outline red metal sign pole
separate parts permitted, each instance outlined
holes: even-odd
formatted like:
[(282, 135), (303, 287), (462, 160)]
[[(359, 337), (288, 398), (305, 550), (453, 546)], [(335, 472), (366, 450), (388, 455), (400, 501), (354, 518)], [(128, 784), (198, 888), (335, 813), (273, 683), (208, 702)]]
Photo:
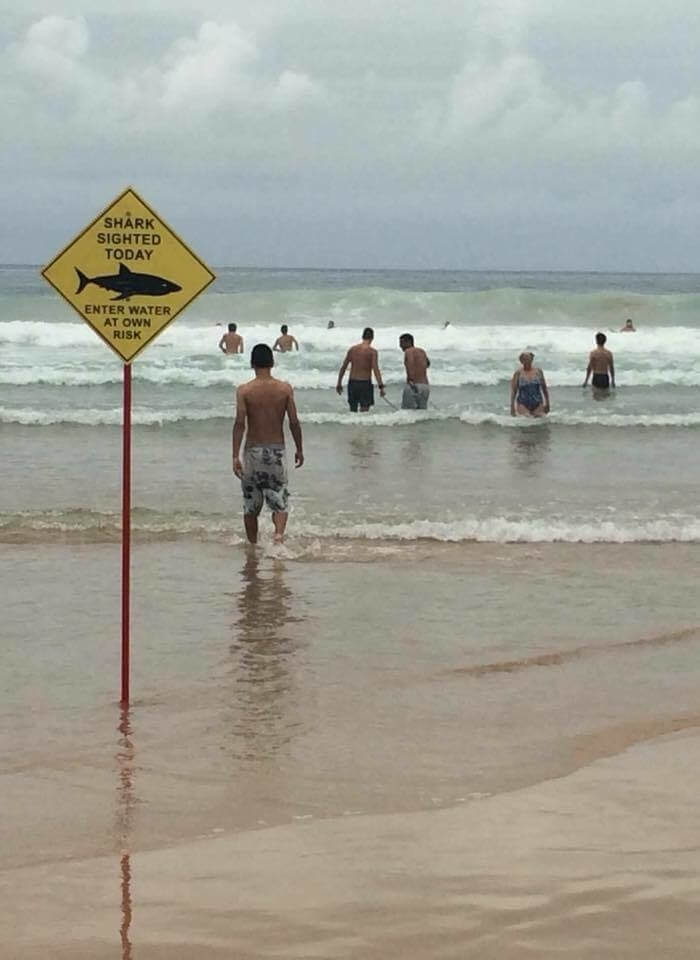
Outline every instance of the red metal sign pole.
[(130, 648), (130, 534), (131, 522), (130, 518), (131, 508), (131, 366), (124, 363), (123, 372), (123, 441), (122, 464), (123, 468), (122, 483), (122, 608), (121, 631), (121, 704), (129, 704)]

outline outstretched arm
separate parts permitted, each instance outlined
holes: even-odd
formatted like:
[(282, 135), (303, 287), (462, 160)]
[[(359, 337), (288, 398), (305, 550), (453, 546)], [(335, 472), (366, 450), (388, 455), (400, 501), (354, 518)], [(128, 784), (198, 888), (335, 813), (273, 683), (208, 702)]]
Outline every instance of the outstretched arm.
[(290, 386), (286, 410), (289, 422), (290, 431), (294, 440), (296, 449), (295, 454), (295, 467), (298, 468), (302, 466), (304, 462), (302, 435), (301, 427), (298, 416), (292, 388)]
[(236, 412), (232, 434), (232, 465), (234, 474), (240, 478), (242, 474), (242, 465), (240, 459), (240, 450), (245, 431), (247, 408), (245, 397), (241, 393), (241, 388), (238, 388), (236, 396)]

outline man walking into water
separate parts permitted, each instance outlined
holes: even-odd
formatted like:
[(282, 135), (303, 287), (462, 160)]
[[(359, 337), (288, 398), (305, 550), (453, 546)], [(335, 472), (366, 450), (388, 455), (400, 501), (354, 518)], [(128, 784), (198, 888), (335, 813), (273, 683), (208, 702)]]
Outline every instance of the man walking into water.
[(219, 343), (220, 350), (225, 354), (235, 354), (244, 352), (244, 347), (243, 338), (237, 332), (237, 325), (234, 323), (228, 323), (228, 333), (223, 335)]
[[(287, 383), (276, 379), (270, 374), (274, 363), (273, 352), (267, 344), (257, 344), (251, 352), (251, 364), (256, 377), (236, 390), (236, 410), (232, 439), (233, 472), (241, 481), (244, 506), (244, 521), (247, 538), (252, 543), (258, 543), (258, 518), (264, 500), (272, 512), (275, 542), (282, 542), (288, 518), (288, 496), (284, 432), (283, 426), (286, 414), (296, 447), (295, 466), (300, 468), (304, 462), (301, 427), (298, 419), (292, 387)], [(243, 461), (239, 456), (244, 434), (246, 439)]]
[(350, 365), (350, 375), (348, 383), (348, 402), (351, 412), (357, 412), (359, 406), (360, 412), (367, 412), (374, 403), (374, 391), (372, 380), (373, 374), (378, 385), (381, 398), (385, 395), (383, 381), (378, 365), (378, 354), (376, 349), (372, 347), (374, 332), (372, 328), (366, 327), (363, 332), (361, 342), (351, 347), (348, 351), (339, 372), (336, 390), (338, 394), (342, 396), (342, 382), (346, 370)]
[(289, 352), (294, 349), (299, 350), (299, 346), (297, 341), (293, 336), (288, 333), (288, 325), (281, 325), (281, 335), (278, 337), (273, 346), (273, 351), (284, 352)]
[(424, 350), (414, 345), (414, 338), (412, 334), (406, 333), (399, 337), (399, 345), (404, 353), (404, 363), (407, 379), (402, 398), (402, 409), (427, 409), (430, 387), (428, 382), (427, 371), (430, 365), (430, 361)]
[(611, 351), (604, 347), (607, 339), (605, 334), (598, 332), (595, 337), (597, 346), (590, 354), (585, 380), (582, 386), (586, 387), (592, 373), (592, 386), (595, 390), (608, 391), (611, 387), (615, 390), (615, 377), (613, 355)]

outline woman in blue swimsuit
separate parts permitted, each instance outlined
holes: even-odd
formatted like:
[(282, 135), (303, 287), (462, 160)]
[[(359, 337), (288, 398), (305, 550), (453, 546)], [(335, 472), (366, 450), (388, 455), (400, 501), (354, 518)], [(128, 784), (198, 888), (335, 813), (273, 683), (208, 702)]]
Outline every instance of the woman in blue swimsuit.
[(541, 369), (533, 366), (534, 354), (530, 352), (524, 352), (518, 357), (522, 366), (515, 372), (511, 380), (510, 407), (512, 416), (520, 415), (534, 417), (540, 417), (550, 412), (549, 394), (544, 375)]

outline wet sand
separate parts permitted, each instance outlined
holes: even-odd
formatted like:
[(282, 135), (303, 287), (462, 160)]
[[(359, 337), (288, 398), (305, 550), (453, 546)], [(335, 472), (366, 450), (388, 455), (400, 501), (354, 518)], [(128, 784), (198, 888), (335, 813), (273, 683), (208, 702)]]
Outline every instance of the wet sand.
[(208, 960), (212, 958), (368, 958), (529, 957), (676, 959), (697, 957), (700, 857), (697, 835), (697, 797), (700, 784), (700, 736), (680, 733), (595, 763), (567, 777), (499, 796), (466, 799), (459, 807), (425, 813), (347, 817), (216, 836), (157, 851), (131, 855), (127, 873), (119, 856), (2, 872), (3, 906), (0, 933), (7, 955), (22, 960), (119, 957), (146, 960)]
[(118, 708), (118, 555), (112, 544), (6, 546), (0, 552), (0, 576), (7, 587), (3, 631), (0, 869), (0, 956), (150, 960), (238, 957), (538, 957), (694, 957), (700, 850), (696, 840), (700, 714), (695, 545), (454, 545), (376, 543), (290, 546), (288, 557), (185, 541), (138, 545), (134, 555), (133, 703), (127, 714)]

